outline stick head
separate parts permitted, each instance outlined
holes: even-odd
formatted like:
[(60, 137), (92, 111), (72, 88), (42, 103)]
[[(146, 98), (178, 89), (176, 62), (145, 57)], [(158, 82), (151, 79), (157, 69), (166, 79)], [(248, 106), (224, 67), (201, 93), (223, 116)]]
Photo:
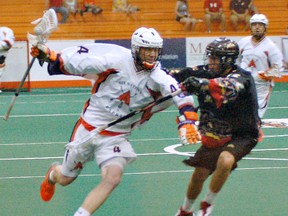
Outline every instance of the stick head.
[(36, 36), (29, 33), (28, 33), (27, 37), (30, 42), (31, 40), (33, 44), (38, 43), (45, 43), (52, 32), (56, 30), (58, 25), (58, 21), (57, 16), (55, 10), (51, 9), (50, 9), (46, 11), (45, 11), (43, 16), (32, 22), (30, 23), (36, 25), (34, 29), (34, 34), (35, 32)]

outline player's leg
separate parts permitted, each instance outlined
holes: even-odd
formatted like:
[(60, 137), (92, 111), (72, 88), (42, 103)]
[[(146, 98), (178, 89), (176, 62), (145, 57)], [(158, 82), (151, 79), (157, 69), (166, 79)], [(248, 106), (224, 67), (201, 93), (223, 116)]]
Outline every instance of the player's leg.
[(136, 159), (136, 155), (131, 145), (127, 139), (127, 135), (120, 135), (116, 136), (98, 136), (95, 152), (95, 158), (97, 162), (101, 169), (102, 178), (100, 183), (88, 194), (80, 208), (77, 211), (74, 216), (83, 215), (83, 212), (87, 214), (83, 216), (88, 216), (95, 212), (106, 200), (115, 188), (120, 184), (123, 173), (125, 168), (128, 164)]
[(223, 151), (220, 155), (217, 162), (216, 168), (212, 175), (209, 187), (205, 197), (203, 201), (202, 201), (200, 205), (200, 209), (197, 214), (198, 215), (203, 216), (207, 216), (211, 214), (214, 206), (214, 202), (216, 197), (218, 193), (221, 189), (228, 178), (235, 162), (235, 158), (234, 157), (231, 153), (227, 151)]
[(263, 118), (266, 112), (268, 107), (268, 103), (270, 96), (271, 90), (266, 90), (268, 91), (261, 90), (263, 91), (259, 91), (257, 92), (258, 102), (258, 114), (260, 118)]
[(229, 176), (233, 166), (235, 162), (235, 158), (234, 157), (231, 153), (227, 151), (223, 151), (220, 155), (218, 160), (216, 169), (213, 174), (211, 178), (210, 186), (209, 186), (211, 191), (215, 193), (217, 193), (219, 192)]
[(217, 161), (216, 168), (212, 175), (208, 191), (204, 199), (201, 203), (199, 215), (203, 216), (210, 215), (213, 209), (214, 204), (216, 196), (220, 191), (225, 183), (228, 179), (230, 175), (232, 170), (234, 170), (237, 166), (237, 162), (250, 152), (256, 146), (257, 142), (258, 135), (251, 133), (247, 134), (243, 134), (240, 136), (236, 137), (232, 140), (222, 149)]
[(194, 203), (197, 198), (201, 192), (205, 181), (209, 176), (210, 172), (211, 171), (205, 168), (197, 167), (196, 167), (192, 175), (188, 184), (186, 195), (183, 205), (180, 208), (180, 209), (176, 215), (179, 216), (190, 215), (192, 216), (193, 215), (194, 207)]
[(43, 201), (50, 201), (54, 195), (55, 189), (57, 183), (63, 186), (69, 185), (71, 183), (75, 180), (80, 173), (83, 167), (84, 163), (82, 157), (79, 161), (77, 154), (78, 156), (78, 152), (71, 150), (66, 150), (64, 157), (63, 163), (61, 164), (57, 162), (53, 163), (46, 174), (44, 179), (41, 184), (40, 191), (40, 195)]
[(78, 216), (78, 212), (79, 213), (84, 210), (83, 209), (87, 211), (88, 215), (92, 215), (92, 213), (96, 211), (106, 200), (115, 188), (120, 184), (124, 168), (127, 164), (128, 163), (126, 159), (122, 158), (118, 157), (120, 158), (113, 158), (105, 163), (101, 169), (102, 173), (102, 179), (100, 183), (88, 194), (83, 203), (76, 213), (75, 212), (75, 216)]
[[(73, 182), (77, 177), (80, 173), (83, 168), (84, 164), (94, 158), (94, 146), (90, 144), (92, 143), (92, 139), (86, 141), (81, 144), (79, 144), (76, 148), (71, 147), (71, 145), (67, 148), (65, 152), (64, 157), (62, 164), (57, 162), (53, 163), (46, 174), (44, 179), (41, 184), (40, 195), (43, 201), (50, 201), (54, 195), (55, 189), (57, 183), (63, 186), (65, 186)], [(81, 143), (81, 137), (90, 132), (81, 125), (78, 125), (75, 129), (73, 135), (74, 139), (77, 139)]]

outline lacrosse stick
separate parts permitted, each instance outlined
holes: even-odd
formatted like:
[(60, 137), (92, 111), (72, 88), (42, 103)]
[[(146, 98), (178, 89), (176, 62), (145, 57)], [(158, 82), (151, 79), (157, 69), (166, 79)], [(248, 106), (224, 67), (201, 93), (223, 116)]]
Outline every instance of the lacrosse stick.
[(149, 109), (152, 107), (157, 105), (168, 100), (181, 93), (182, 91), (183, 90), (179, 89), (178, 90), (159, 99), (154, 101), (143, 107), (139, 109), (129, 113), (128, 114), (117, 119), (105, 125), (99, 127), (91, 131), (85, 136), (79, 140), (78, 139), (71, 142), (66, 145), (66, 147), (70, 148), (69, 147), (76, 148), (81, 144), (88, 141), (90, 139), (104, 130), (121, 122), (136, 115)]
[[(34, 29), (34, 33), (37, 35), (33, 35), (29, 33), (27, 35), (28, 40), (34, 45), (37, 45), (37, 43), (46, 43), (50, 34), (57, 28), (58, 24), (57, 16), (54, 10), (52, 9), (47, 10), (49, 11), (45, 11), (44, 15), (40, 18), (30, 23), (36, 25)], [(18, 96), (21, 89), (33, 65), (35, 61), (35, 57), (33, 57), (28, 67), (25, 72), (21, 81), (14, 95), (6, 113), (3, 117), (3, 120), (7, 121)]]

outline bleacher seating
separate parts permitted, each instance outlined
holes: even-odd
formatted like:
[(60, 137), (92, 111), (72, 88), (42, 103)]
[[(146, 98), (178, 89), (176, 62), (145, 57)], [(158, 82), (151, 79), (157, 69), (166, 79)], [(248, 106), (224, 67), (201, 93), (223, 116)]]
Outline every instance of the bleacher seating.
[[(121, 13), (112, 13), (112, 0), (99, 1), (99, 4), (104, 10), (101, 14), (95, 16), (90, 13), (85, 14), (82, 18), (78, 13), (75, 17), (71, 14), (66, 24), (60, 24), (58, 29), (51, 35), (50, 39), (121, 39), (130, 38), (132, 32), (137, 28), (142, 26), (153, 27), (158, 30), (163, 37), (168, 38), (176, 38), (183, 37), (220, 35), (218, 36), (231, 35), (248, 35), (250, 31), (244, 32), (240, 31), (236, 32), (231, 29), (229, 21), (230, 12), (229, 9), (229, 0), (223, 0), (225, 12), (227, 20), (227, 31), (223, 33), (219, 31), (217, 25), (213, 26), (212, 33), (208, 34), (204, 23), (200, 22), (196, 24), (196, 28), (194, 32), (185, 32), (182, 25), (175, 20), (175, 0), (130, 0), (130, 3), (137, 6), (141, 9), (138, 13), (128, 15)], [(30, 22), (42, 16), (45, 5), (44, 0), (32, 0), (28, 1), (16, 0), (11, 1), (1, 1), (0, 6), (0, 25), (7, 26), (13, 29), (17, 40), (25, 39), (27, 32), (33, 32), (33, 26)], [(269, 20), (269, 24), (268, 29), (269, 35), (283, 35), (288, 24), (288, 6), (286, 0), (258, 0), (254, 1), (260, 12), (265, 14)], [(203, 0), (189, 1), (190, 5), (190, 11), (193, 16), (199, 19), (203, 19), (204, 12), (203, 5)]]

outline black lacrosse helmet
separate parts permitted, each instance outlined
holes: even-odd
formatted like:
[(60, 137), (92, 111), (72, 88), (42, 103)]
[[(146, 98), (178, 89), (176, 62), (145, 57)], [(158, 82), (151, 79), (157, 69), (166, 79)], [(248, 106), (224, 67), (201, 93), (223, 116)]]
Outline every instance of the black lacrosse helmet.
[[(221, 71), (214, 75), (220, 75), (225, 72), (228, 68), (234, 68), (235, 66), (236, 59), (238, 58), (239, 52), (239, 48), (238, 44), (234, 41), (230, 39), (223, 37), (221, 37), (216, 39), (212, 42), (207, 45), (205, 52), (204, 58), (205, 62), (207, 61), (208, 57), (216, 57), (220, 59), (221, 69)], [(208, 68), (207, 64), (206, 67)]]

